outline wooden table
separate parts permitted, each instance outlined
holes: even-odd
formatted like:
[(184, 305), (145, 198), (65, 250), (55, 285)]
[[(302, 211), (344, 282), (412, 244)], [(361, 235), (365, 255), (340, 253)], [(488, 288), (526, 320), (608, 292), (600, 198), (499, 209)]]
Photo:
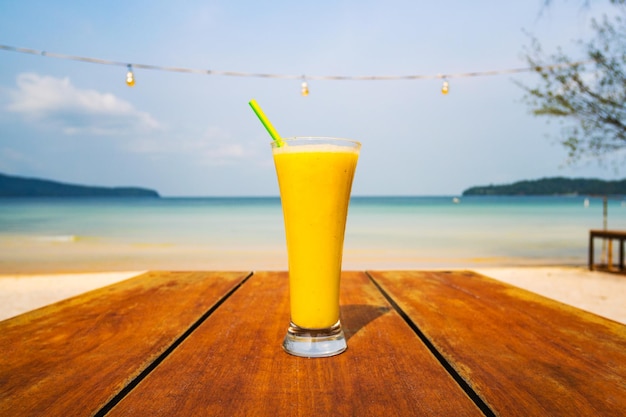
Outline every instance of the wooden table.
[(341, 314), (349, 350), (332, 358), (309, 359), (290, 356), (280, 348), (289, 318), (287, 273), (283, 272), (153, 272), (0, 322), (0, 416), (264, 416), (347, 416), (619, 416), (626, 411), (626, 326), (471, 272), (380, 271), (376, 272), (345, 272), (342, 277)]
[(598, 269), (594, 262), (594, 256), (595, 252), (594, 245), (594, 239), (598, 238), (603, 239), (608, 241), (607, 260), (606, 268), (599, 268), (602, 269), (613, 270), (613, 262), (612, 257), (613, 253), (612, 244), (613, 240), (619, 240), (619, 260), (617, 265), (619, 272), (624, 272), (624, 242), (626, 239), (626, 231), (618, 230), (590, 230), (589, 241), (588, 266), (590, 270)]

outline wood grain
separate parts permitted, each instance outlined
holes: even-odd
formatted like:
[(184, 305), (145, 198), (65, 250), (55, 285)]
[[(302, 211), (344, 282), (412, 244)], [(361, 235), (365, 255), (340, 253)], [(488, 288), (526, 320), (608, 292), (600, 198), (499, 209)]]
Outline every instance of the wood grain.
[(626, 326), (474, 273), (466, 272), (442, 272), (391, 271), (369, 273), (390, 296), (412, 321), (497, 415), (508, 416), (623, 416), (626, 409)]
[(348, 351), (330, 358), (309, 359), (291, 356), (283, 351), (281, 345), (289, 320), (287, 273), (256, 273), (110, 412), (111, 416), (143, 415), (158, 416), (184, 415), (273, 416), (281, 415), (298, 416), (348, 415), (361, 416), (458, 416), (483, 415), (459, 387), (405, 322), (390, 306), (363, 272), (350, 272), (342, 275), (341, 315), (348, 342)]
[(207, 312), (220, 299), (243, 280), (249, 273), (156, 272), (147, 274), (39, 309), (0, 323), (0, 416), (79, 416), (92, 415), (121, 390)]

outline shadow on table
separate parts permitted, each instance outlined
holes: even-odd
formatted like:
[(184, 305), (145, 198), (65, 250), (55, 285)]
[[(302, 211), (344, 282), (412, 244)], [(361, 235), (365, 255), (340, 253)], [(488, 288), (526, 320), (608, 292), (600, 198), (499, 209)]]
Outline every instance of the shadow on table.
[(346, 340), (348, 340), (361, 329), (374, 320), (390, 311), (391, 307), (387, 306), (357, 305), (347, 305), (341, 307), (341, 321)]

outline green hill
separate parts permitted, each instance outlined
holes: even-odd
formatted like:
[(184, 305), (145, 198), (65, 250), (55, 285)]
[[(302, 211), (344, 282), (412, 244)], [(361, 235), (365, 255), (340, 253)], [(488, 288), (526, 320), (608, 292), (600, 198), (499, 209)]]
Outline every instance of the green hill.
[(534, 180), (526, 180), (504, 185), (475, 186), (463, 191), (463, 196), (492, 195), (626, 195), (626, 179), (613, 181), (608, 181), (597, 179), (553, 177)]
[(158, 198), (159, 194), (153, 190), (136, 187), (108, 187), (90, 186), (70, 184), (47, 180), (12, 176), (0, 173), (0, 197), (149, 197)]

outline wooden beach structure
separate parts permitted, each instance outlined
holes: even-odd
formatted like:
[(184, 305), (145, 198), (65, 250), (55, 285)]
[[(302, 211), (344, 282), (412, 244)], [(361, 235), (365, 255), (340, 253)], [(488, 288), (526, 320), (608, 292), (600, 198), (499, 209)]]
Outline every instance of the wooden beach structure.
[[(624, 242), (626, 239), (626, 231), (618, 230), (595, 230), (591, 229), (589, 235), (589, 243), (588, 264), (589, 270), (603, 270), (611, 272), (617, 272), (626, 273), (624, 266)], [(595, 251), (595, 246), (594, 244), (596, 239), (602, 239), (606, 255), (604, 258), (606, 259), (606, 263), (597, 264), (594, 259)], [(618, 256), (617, 263), (614, 262), (613, 254), (614, 252), (613, 245), (613, 241), (618, 241)]]
[[(590, 195), (590, 197), (601, 197), (603, 202), (603, 225), (602, 229), (592, 229), (589, 234), (588, 257), (588, 264), (589, 270), (601, 270), (609, 272), (626, 272), (624, 268), (624, 240), (626, 240), (626, 231), (620, 230), (608, 230), (608, 199), (620, 199), (624, 205), (624, 196), (618, 195)], [(595, 239), (602, 239), (600, 263), (595, 262)], [(618, 254), (618, 261), (615, 265), (613, 258), (614, 252), (613, 245), (613, 241), (618, 241), (619, 245)], [(585, 206), (588, 206), (588, 199), (585, 199)]]

